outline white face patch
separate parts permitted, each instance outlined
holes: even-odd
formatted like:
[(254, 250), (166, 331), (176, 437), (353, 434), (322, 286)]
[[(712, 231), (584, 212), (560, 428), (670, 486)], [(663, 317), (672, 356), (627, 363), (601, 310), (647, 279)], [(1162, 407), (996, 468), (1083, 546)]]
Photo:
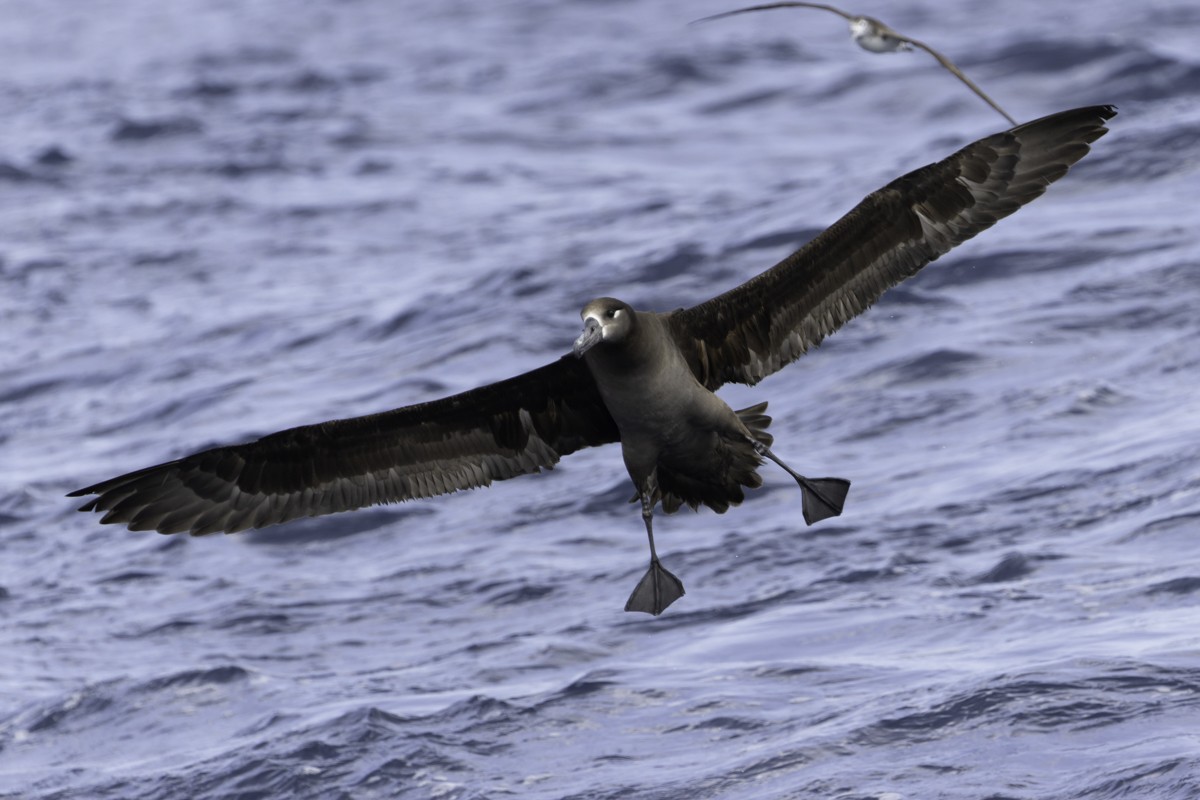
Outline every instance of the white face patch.
[(623, 309), (618, 308), (604, 313), (604, 318), (601, 322), (602, 332), (602, 338), (607, 339), (619, 333), (624, 327), (621, 321), (623, 314)]

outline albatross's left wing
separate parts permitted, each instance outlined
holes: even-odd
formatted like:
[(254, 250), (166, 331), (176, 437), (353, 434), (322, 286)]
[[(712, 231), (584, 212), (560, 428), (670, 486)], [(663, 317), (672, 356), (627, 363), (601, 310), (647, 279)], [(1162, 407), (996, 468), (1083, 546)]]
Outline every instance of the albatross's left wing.
[(673, 333), (700, 382), (713, 390), (728, 382), (753, 384), (796, 359), (876, 301), (887, 290), (943, 254), (1044, 193), (1047, 186), (1067, 173), (1068, 168), (1089, 152), (1089, 144), (1106, 133), (1105, 121), (1117, 114), (1113, 106), (1098, 106), (1061, 112), (976, 141), (943, 160), (910, 172), (870, 195), (828, 229), (774, 267), (727, 293), (670, 316)]
[(805, 2), (777, 2), (766, 4), (756, 5), (708, 16), (695, 20), (694, 23), (707, 22), (746, 13), (794, 7), (809, 8), (829, 11), (849, 21), (855, 19), (854, 15), (848, 13), (828, 4)]
[(306, 516), (314, 516), (463, 490), (551, 467), (563, 456), (582, 448), (617, 441), (619, 434), (583, 361), (570, 355), (536, 370), (451, 397), (368, 416), (333, 421), (285, 430), (246, 444), (216, 448), (110, 479), (74, 492), (70, 496), (97, 495), (79, 509), (105, 513), (100, 522), (125, 524), (132, 530), (201, 534), (258, 528)]

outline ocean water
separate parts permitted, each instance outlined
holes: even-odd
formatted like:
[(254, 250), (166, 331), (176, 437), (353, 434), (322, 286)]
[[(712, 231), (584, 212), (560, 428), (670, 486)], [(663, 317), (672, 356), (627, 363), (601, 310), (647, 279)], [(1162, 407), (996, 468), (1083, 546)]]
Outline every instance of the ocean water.
[(569, 349), (585, 300), (610, 293), (647, 309), (698, 303), (768, 268), (885, 182), (1007, 125), (925, 54), (875, 56), (855, 48), (833, 14), (783, 10), (690, 27), (689, 20), (735, 7), (715, 0), (324, 0), (0, 1), (0, 798), (834, 798), (838, 800), (1198, 798), (1200, 790), (1200, 246), (1195, 205), (1200, 194), (1200, 7), (1189, 2), (882, 4), (855, 7), (943, 50), (1019, 120), (1096, 102), (1119, 106), (1110, 136), (1043, 198), (926, 269), (804, 358), (756, 387), (723, 390), (731, 405), (770, 400), (778, 452), (800, 469), (854, 480), (844, 516), (806, 528), (795, 484), (776, 468), (739, 509), (659, 516), (659, 551), (689, 593), (656, 620), (620, 610), (645, 567), (645, 537), (616, 446), (580, 452), (550, 472), (471, 492), (225, 537), (166, 537), (100, 525), (63, 494), (114, 474), (290, 426), (416, 403), (535, 368)]

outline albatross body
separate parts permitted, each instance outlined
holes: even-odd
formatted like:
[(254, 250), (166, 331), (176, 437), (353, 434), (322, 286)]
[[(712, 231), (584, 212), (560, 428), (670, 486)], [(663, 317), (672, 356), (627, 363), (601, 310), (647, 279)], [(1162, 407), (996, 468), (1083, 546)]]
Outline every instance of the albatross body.
[(758, 488), (762, 482), (756, 470), (766, 454), (796, 478), (803, 492), (803, 512), (808, 525), (841, 512), (850, 482), (838, 478), (809, 479), (795, 473), (769, 450), (772, 438), (767, 432), (766, 402), (737, 412), (698, 381), (671, 328), (671, 315), (641, 312), (615, 298), (598, 298), (581, 310), (586, 329), (575, 342), (573, 354), (584, 358), (618, 430), (624, 462), (637, 491), (651, 551), (650, 567), (626, 604), (625, 610), (658, 614), (684, 593), (681, 580), (662, 567), (653, 541), (652, 516), (656, 502), (669, 514), (685, 503), (695, 509), (702, 503), (721, 513), (744, 500), (743, 487)]
[(744, 490), (762, 485), (758, 469), (767, 458), (783, 467), (801, 486), (803, 515), (809, 524), (841, 513), (850, 482), (839, 478), (808, 478), (792, 470), (773, 451), (765, 402), (736, 412), (713, 392), (726, 383), (754, 384), (794, 360), (874, 302), (888, 288), (1037, 197), (1084, 155), (1116, 111), (1107, 105), (1062, 112), (974, 142), (951, 156), (901, 177), (872, 194), (822, 234), (766, 272), (700, 305), (667, 313), (640, 311), (613, 297), (592, 300), (580, 312), (585, 325), (570, 354), (533, 371), (454, 396), (376, 414), (284, 430), (249, 443), (212, 449), (96, 483), (70, 496), (94, 495), (79, 510), (103, 512), (102, 523), (122, 523), (131, 529), (199, 535), (264, 527), (296, 519), (463, 490), (552, 467), (561, 457), (585, 447), (618, 442), (641, 507), (651, 554), (650, 566), (625, 608), (657, 615), (684, 593), (682, 583), (661, 565), (653, 542), (652, 511), (707, 506), (721, 513), (744, 500)]

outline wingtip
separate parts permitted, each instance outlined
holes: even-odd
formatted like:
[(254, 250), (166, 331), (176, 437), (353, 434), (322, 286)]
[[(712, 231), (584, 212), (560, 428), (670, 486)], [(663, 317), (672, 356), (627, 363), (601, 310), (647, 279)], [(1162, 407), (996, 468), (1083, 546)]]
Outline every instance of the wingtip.
[(1107, 130), (1105, 123), (1118, 115), (1118, 107), (1113, 104), (1102, 104), (1098, 105), (1080, 107), (1052, 113), (1017, 125), (1010, 129), (1013, 132), (1019, 132), (1023, 130), (1050, 120), (1071, 117), (1075, 117), (1094, 123), (1102, 132)]
[(1101, 120), (1099, 124), (1102, 128), (1105, 122), (1114, 118), (1118, 113), (1117, 105), (1109, 104), (1100, 105), (1084, 107), (1077, 110), (1081, 112), (1089, 112), (1099, 116)]
[(713, 21), (730, 16), (739, 12), (722, 12), (724, 13), (715, 14), (692, 20), (686, 24), (689, 26), (693, 26)]

